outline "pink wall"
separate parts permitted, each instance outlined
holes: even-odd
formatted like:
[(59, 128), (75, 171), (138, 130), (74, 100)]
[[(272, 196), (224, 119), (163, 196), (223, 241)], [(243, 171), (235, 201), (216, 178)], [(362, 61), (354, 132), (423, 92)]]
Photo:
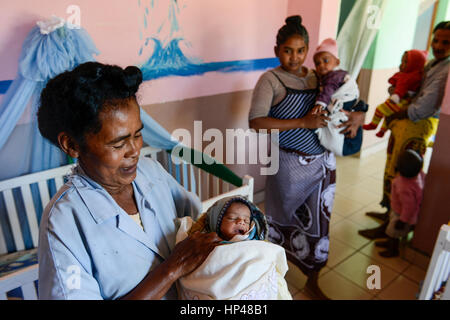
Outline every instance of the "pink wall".
[[(179, 0), (177, 14), (179, 29), (176, 34), (187, 40), (187, 44), (182, 47), (187, 56), (206, 62), (267, 58), (273, 57), (273, 48), (277, 31), (288, 14), (301, 14), (310, 34), (310, 51), (306, 65), (312, 67), (312, 52), (319, 41), (328, 36), (335, 37), (340, 0), (325, 0), (321, 1), (299, 0), (235, 0), (221, 1), (199, 0)], [(17, 64), (23, 41), (36, 22), (54, 14), (67, 20), (71, 15), (65, 11), (72, 4), (78, 5), (81, 13), (81, 26), (90, 34), (101, 53), (96, 59), (101, 62), (116, 64), (123, 66), (142, 64), (152, 52), (152, 47), (147, 47), (139, 57), (139, 49), (147, 37), (153, 35), (160, 23), (164, 22), (167, 30), (170, 0), (155, 1), (159, 8), (150, 8), (150, 0), (99, 0), (95, 1), (79, 0), (75, 3), (70, 0), (42, 0), (38, 2), (31, 0), (3, 1), (0, 13), (0, 80), (14, 79), (17, 72)], [(253, 88), (262, 71), (228, 73), (210, 72), (200, 76), (163, 78), (145, 83), (140, 91), (142, 104), (150, 104), (242, 90), (249, 90)], [(147, 29), (144, 26), (145, 6), (149, 9)]]
[[(285, 18), (287, 4), (287, 0), (265, 0), (263, 4), (258, 0), (235, 0), (221, 1), (199, 0), (178, 0), (177, 18), (179, 29), (175, 34), (188, 40), (183, 50), (187, 56), (205, 62), (227, 61), (266, 58), (272, 58), (276, 32)], [(160, 24), (164, 22), (163, 32), (169, 33), (168, 13), (171, 4), (170, 0), (154, 1), (156, 7), (151, 9), (150, 0), (99, 0), (95, 1), (79, 0), (76, 3), (81, 9), (81, 26), (90, 34), (101, 53), (96, 60), (122, 66), (143, 64), (153, 52), (150, 45), (139, 57), (139, 49), (147, 37), (154, 36)], [(75, 3), (70, 0), (42, 0), (38, 2), (30, 0), (3, 1), (0, 16), (2, 27), (0, 31), (0, 80), (15, 79), (21, 46), (26, 36), (37, 21), (49, 17), (53, 14), (66, 19), (71, 15), (66, 12), (67, 7)], [(253, 88), (262, 71), (224, 73), (210, 72), (200, 76), (163, 78), (145, 83), (140, 93), (142, 105), (243, 90), (248, 90)], [(149, 9), (147, 20), (148, 26), (144, 27), (145, 6)]]
[[(187, 56), (207, 62), (268, 58), (274, 58), (273, 49), (277, 32), (288, 15), (301, 14), (310, 35), (310, 51), (305, 65), (312, 67), (312, 54), (319, 40), (329, 37), (335, 37), (340, 0), (323, 0), (319, 1), (303, 0), (232, 0), (222, 1), (200, 0), (178, 0), (178, 9), (177, 14), (179, 29), (174, 35), (182, 37), (188, 41), (181, 47)], [(163, 32), (169, 33), (167, 13), (171, 2), (167, 0), (153, 1), (160, 6), (156, 8), (150, 8), (151, 0), (98, 0), (94, 1), (82, 0), (42, 0), (38, 2), (31, 0), (9, 1), (3, 0), (0, 15), (0, 80), (11, 80), (16, 77), (19, 57), (23, 41), (37, 21), (45, 19), (54, 14), (67, 20), (71, 15), (66, 9), (75, 3), (80, 9), (81, 26), (89, 33), (100, 52), (96, 60), (106, 63), (117, 64), (122, 66), (142, 64), (152, 54), (152, 47), (147, 47), (139, 56), (139, 49), (147, 37), (154, 35), (161, 23), (165, 22)], [(212, 72), (197, 76), (183, 77), (168, 77), (144, 82), (139, 93), (140, 105), (148, 105), (253, 89), (262, 71), (228, 73)], [(19, 123), (26, 123), (30, 121), (31, 115), (25, 112)], [(144, 25), (145, 7), (149, 9), (146, 29)]]

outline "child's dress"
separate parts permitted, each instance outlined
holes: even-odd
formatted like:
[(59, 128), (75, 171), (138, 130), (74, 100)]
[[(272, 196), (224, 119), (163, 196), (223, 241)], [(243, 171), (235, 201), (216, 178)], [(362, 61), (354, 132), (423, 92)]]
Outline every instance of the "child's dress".
[[(178, 284), (179, 299), (196, 300), (292, 300), (284, 277), (288, 269), (285, 251), (282, 247), (264, 240), (245, 240), (255, 229), (255, 225), (244, 235), (238, 235), (225, 244), (217, 246), (200, 266), (190, 274), (179, 279)], [(198, 227), (198, 223), (204, 220), (204, 213), (195, 223), (190, 217), (179, 218), (180, 226), (176, 238), (177, 243), (185, 239), (193, 229), (204, 230), (204, 228)]]
[[(405, 236), (411, 229), (411, 227), (417, 223), (421, 203), (423, 196), (423, 191), (425, 180), (425, 174), (421, 171), (418, 176), (411, 178), (406, 178), (399, 175), (393, 179), (391, 190), (391, 210), (389, 223), (386, 229), (386, 234), (392, 238), (397, 238)], [(395, 228), (395, 225), (398, 220), (405, 222), (404, 228), (400, 230)]]

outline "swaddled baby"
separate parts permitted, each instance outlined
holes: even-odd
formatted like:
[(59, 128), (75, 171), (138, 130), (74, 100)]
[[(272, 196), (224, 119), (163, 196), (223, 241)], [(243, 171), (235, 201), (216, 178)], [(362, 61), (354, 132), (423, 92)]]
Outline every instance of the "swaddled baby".
[(178, 283), (180, 299), (217, 299), (221, 300), (232, 299), (266, 300), (273, 299), (292, 299), (287, 287), (284, 277), (288, 269), (285, 252), (281, 246), (265, 241), (268, 234), (268, 225), (264, 214), (252, 203), (243, 197), (236, 196), (220, 199), (194, 222), (190, 217), (180, 218), (180, 227), (177, 234), (177, 242), (181, 241), (193, 232), (215, 232), (224, 240), (222, 245), (215, 248), (201, 266), (188, 275), (180, 279)]

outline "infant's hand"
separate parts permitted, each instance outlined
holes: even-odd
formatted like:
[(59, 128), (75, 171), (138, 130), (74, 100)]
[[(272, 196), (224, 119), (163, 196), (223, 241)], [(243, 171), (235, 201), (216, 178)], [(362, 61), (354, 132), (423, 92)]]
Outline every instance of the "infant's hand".
[(323, 110), (322, 106), (318, 106), (319, 108), (316, 106), (312, 109), (302, 118), (304, 122), (304, 128), (310, 129), (314, 129), (321, 128), (327, 126), (327, 121), (330, 121), (330, 119), (327, 115), (327, 111)]
[(320, 105), (316, 105), (312, 108), (314, 109), (311, 109), (311, 113), (312, 115), (316, 115), (320, 113), (322, 111), (323, 107)]

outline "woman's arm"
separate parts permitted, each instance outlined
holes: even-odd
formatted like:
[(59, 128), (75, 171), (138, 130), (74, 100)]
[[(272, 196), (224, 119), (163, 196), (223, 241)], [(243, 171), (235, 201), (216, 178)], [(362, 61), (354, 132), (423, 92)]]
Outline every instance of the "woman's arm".
[(267, 116), (273, 103), (279, 100), (275, 100), (275, 93), (281, 85), (278, 79), (269, 72), (267, 72), (261, 76), (257, 83), (253, 92), (249, 116), (249, 127), (258, 131), (258, 130), (265, 129), (270, 131), (276, 129), (280, 131), (301, 128), (308, 128), (313, 129), (326, 126), (325, 120), (329, 120), (329, 118), (325, 116), (326, 112), (318, 112), (313, 109), (306, 115), (302, 118), (296, 119), (288, 119), (284, 120), (272, 118)]
[(327, 120), (330, 120), (330, 118), (326, 116), (327, 112), (326, 110), (321, 110), (312, 109), (304, 117), (296, 119), (289, 119), (285, 120), (268, 117), (261, 117), (249, 120), (249, 127), (258, 131), (264, 129), (269, 131), (276, 129), (282, 131), (293, 129), (301, 128), (308, 129), (314, 129), (324, 127), (327, 125)]
[(223, 240), (218, 237), (216, 233), (203, 233), (197, 232), (187, 238), (176, 245), (170, 257), (147, 274), (147, 275), (133, 290), (121, 298), (125, 300), (154, 300), (161, 299), (171, 287), (176, 280), (190, 273), (199, 266), (200, 266), (214, 248)]
[(404, 109), (394, 113), (391, 115), (385, 118), (386, 123), (388, 127), (392, 121), (397, 119), (398, 120), (404, 119), (408, 118), (408, 108), (406, 108)]

